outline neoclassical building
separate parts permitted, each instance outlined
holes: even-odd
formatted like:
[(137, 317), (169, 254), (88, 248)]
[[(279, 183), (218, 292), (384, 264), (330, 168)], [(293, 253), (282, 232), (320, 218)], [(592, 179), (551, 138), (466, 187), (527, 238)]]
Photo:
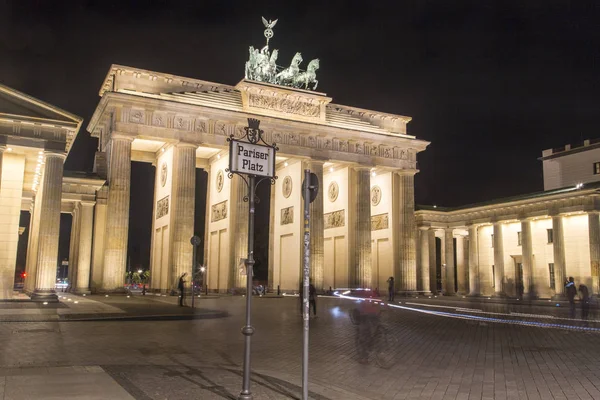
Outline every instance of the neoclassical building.
[[(35, 300), (56, 301), (55, 293), (60, 213), (72, 213), (69, 265), (70, 290), (79, 293), (121, 291), (124, 287), (128, 244), (132, 160), (155, 165), (151, 249), (151, 290), (169, 292), (181, 274), (193, 272), (191, 238), (194, 233), (195, 196), (206, 195), (204, 255), (209, 290), (223, 292), (244, 286), (240, 261), (247, 256), (247, 188), (239, 177), (228, 178), (228, 137), (242, 137), (248, 118), (260, 119), (267, 143), (277, 143), (276, 173), (278, 177), (270, 192), (270, 219), (257, 222), (257, 229), (269, 229), (269, 287), (292, 291), (299, 287), (303, 233), (301, 185), (304, 168), (317, 174), (321, 189), (311, 208), (311, 276), (318, 289), (352, 287), (385, 288), (388, 276), (395, 276), (396, 290), (404, 294), (439, 292), (447, 294), (520, 296), (520, 290), (545, 298), (561, 294), (565, 277), (570, 276), (598, 291), (598, 264), (600, 257), (600, 229), (597, 181), (600, 176), (600, 150), (595, 143), (544, 151), (542, 158), (546, 191), (457, 209), (422, 207), (415, 212), (414, 187), (417, 154), (429, 145), (407, 132), (409, 117), (339, 105), (324, 93), (245, 79), (232, 86), (113, 64), (101, 86), (99, 103), (87, 128), (98, 141), (94, 174), (63, 172), (63, 165), (82, 124), (82, 119), (15, 90), (0, 85), (0, 282), (3, 299), (12, 296), (19, 233), (28, 238), (25, 290)], [(197, 168), (209, 174), (207, 188), (194, 187)], [(28, 227), (18, 227), (21, 210), (32, 213)]]
[(565, 278), (572, 276), (578, 285), (583, 283), (596, 294), (600, 293), (599, 281), (600, 243), (600, 144), (587, 140), (577, 146), (567, 145), (561, 148), (545, 150), (541, 158), (543, 165), (545, 191), (452, 209), (421, 207), (415, 214), (419, 231), (418, 258), (420, 277), (419, 290), (446, 294), (519, 296), (523, 294), (546, 298), (563, 295)]

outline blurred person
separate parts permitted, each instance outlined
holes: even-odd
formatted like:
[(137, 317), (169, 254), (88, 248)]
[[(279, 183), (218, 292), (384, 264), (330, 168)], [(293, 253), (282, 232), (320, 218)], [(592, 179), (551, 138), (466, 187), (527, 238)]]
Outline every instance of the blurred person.
[(576, 314), (575, 299), (575, 297), (577, 293), (577, 289), (574, 282), (574, 278), (569, 276), (568, 280), (565, 285), (565, 294), (566, 294), (569, 301), (569, 307), (570, 305), (569, 313), (569, 317), (571, 318), (575, 318)]
[(388, 285), (388, 302), (393, 302), (394, 300), (394, 290), (395, 292), (394, 277), (392, 276), (390, 276), (387, 281)]
[(187, 275), (187, 273), (183, 273), (179, 279), (178, 286), (178, 288), (180, 292), (179, 306), (183, 307), (184, 305), (185, 291), (185, 282), (186, 282), (185, 278)]
[(580, 293), (581, 307), (581, 316), (583, 320), (587, 320), (588, 318), (590, 306), (590, 299), (589, 292), (587, 286), (580, 284), (578, 288)]
[(312, 283), (312, 281), (309, 285), (309, 316), (310, 314), (310, 306), (312, 306), (314, 315), (315, 317), (317, 316), (316, 305), (316, 299), (317, 295), (316, 293), (316, 289)]
[(375, 335), (380, 322), (381, 307), (375, 302), (367, 300), (359, 301), (359, 302), (356, 308), (352, 311), (353, 315), (352, 318), (357, 327), (356, 332), (357, 351), (359, 356), (359, 363), (364, 364), (368, 363), (369, 355), (374, 346), (376, 340)]

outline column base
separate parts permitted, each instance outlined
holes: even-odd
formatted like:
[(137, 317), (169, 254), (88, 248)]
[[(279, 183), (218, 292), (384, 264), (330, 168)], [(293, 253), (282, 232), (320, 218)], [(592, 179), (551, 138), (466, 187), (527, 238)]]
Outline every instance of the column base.
[(30, 297), (32, 301), (39, 302), (59, 302), (58, 297), (55, 291), (53, 290), (35, 290), (31, 295)]
[(88, 289), (76, 289), (72, 292), (75, 294), (80, 295), (84, 294), (89, 295), (91, 294), (91, 291)]
[(416, 291), (399, 291), (395, 293), (396, 296), (403, 297), (412, 297), (420, 295), (420, 292)]

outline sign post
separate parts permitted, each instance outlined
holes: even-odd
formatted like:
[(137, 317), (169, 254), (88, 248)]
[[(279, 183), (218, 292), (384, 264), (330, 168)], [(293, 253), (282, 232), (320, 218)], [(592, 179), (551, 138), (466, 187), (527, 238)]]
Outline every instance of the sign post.
[(309, 301), (310, 291), (310, 205), (316, 198), (318, 191), (319, 183), (316, 174), (311, 173), (309, 169), (304, 169), (304, 179), (302, 187), (302, 194), (304, 201), (304, 242), (303, 265), (303, 347), (302, 370), (302, 383), (303, 391), (302, 400), (308, 400), (308, 375), (309, 325), (310, 305)]
[(246, 312), (245, 325), (242, 329), (242, 333), (245, 337), (243, 371), (243, 379), (242, 390), (238, 396), (238, 400), (252, 400), (253, 398), (250, 387), (251, 336), (254, 332), (251, 321), (252, 285), (254, 258), (254, 227), (256, 188), (263, 180), (269, 179), (271, 184), (275, 184), (275, 157), (277, 149), (276, 144), (270, 145), (266, 144), (262, 137), (263, 131), (259, 128), (260, 120), (248, 118), (248, 127), (244, 127), (247, 142), (236, 139), (232, 135), (227, 139), (230, 143), (228, 177), (232, 178), (234, 174), (238, 174), (248, 186), (248, 197), (243, 200), (249, 202), (248, 251), (248, 256), (245, 261), (246, 271)]

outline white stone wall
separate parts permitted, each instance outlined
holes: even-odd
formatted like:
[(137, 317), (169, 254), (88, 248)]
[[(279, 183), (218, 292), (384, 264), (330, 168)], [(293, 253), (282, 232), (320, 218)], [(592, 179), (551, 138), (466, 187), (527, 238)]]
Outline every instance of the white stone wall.
[[(289, 160), (288, 166), (281, 165), (277, 170), (278, 179), (274, 187), (275, 192), (274, 211), (273, 276), (273, 284), (275, 288), (279, 285), (280, 289), (284, 291), (297, 291), (299, 287), (299, 282), (301, 270), (301, 254), (303, 250), (303, 213), (302, 188), (303, 172), (301, 160)], [(282, 225), (282, 210), (293, 206), (293, 222)], [(291, 177), (292, 187), (290, 195), (286, 198), (283, 194), (283, 187), (284, 181), (287, 176)]]
[(13, 290), (16, 259), (19, 236), (18, 232), (22, 197), (25, 160), (24, 156), (8, 152), (4, 152), (2, 159), (0, 200), (0, 294), (1, 298), (11, 298)]
[[(548, 242), (548, 236), (547, 229), (552, 229), (552, 218), (544, 218), (535, 220), (531, 222), (532, 228), (532, 234), (533, 256), (534, 263), (533, 268), (535, 289), (539, 297), (548, 298), (554, 296), (554, 291), (550, 286), (550, 280), (549, 263), (553, 263), (554, 259), (553, 248), (553, 244)], [(555, 282), (556, 285), (562, 284), (562, 282)]]
[[(378, 205), (374, 206), (371, 201), (371, 217), (386, 214), (388, 217), (388, 229), (371, 230), (372, 248), (372, 266), (373, 288), (379, 288), (380, 291), (385, 292), (388, 286), (386, 282), (389, 277), (394, 275), (393, 254), (392, 225), (394, 219), (392, 197), (392, 172), (371, 176), (371, 189), (376, 186), (381, 189), (381, 199)], [(371, 200), (372, 200), (373, 193), (371, 191)]]
[[(153, 232), (151, 252), (151, 281), (153, 289), (165, 289), (170, 287), (169, 277), (170, 225), (170, 215), (172, 211), (172, 197), (171, 195), (173, 178), (173, 147), (169, 147), (163, 152), (159, 153), (156, 164), (155, 175), (155, 189), (153, 215)], [(157, 203), (166, 197), (169, 197), (169, 210), (167, 214), (157, 219)], [(164, 162), (167, 166), (167, 178), (164, 186), (162, 186), (161, 177), (161, 170)]]
[[(349, 189), (349, 177), (350, 171), (348, 167), (331, 172), (328, 170), (324, 172), (324, 182), (323, 186), (324, 194), (324, 214), (330, 213), (335, 211), (344, 210), (345, 214), (345, 225), (341, 227), (331, 228), (324, 230), (324, 287), (341, 288), (345, 288), (349, 285), (348, 278), (350, 254), (352, 254), (349, 244), (349, 234), (353, 227), (348, 211)], [(337, 198), (334, 202), (330, 201), (328, 193), (330, 184), (335, 181), (338, 185), (339, 191)]]
[(590, 262), (589, 231), (588, 233), (588, 216), (585, 214), (580, 214), (576, 215), (563, 217), (563, 222), (565, 241), (565, 250), (566, 272), (567, 277), (573, 276), (577, 285), (582, 283), (591, 288), (592, 284)]
[(600, 148), (596, 148), (546, 160), (543, 161), (544, 190), (550, 190), (565, 187), (574, 186), (578, 183), (587, 183), (600, 181), (600, 175), (593, 175), (593, 164), (600, 161)]
[[(232, 245), (230, 242), (231, 232), (230, 226), (232, 205), (230, 200), (232, 185), (232, 180), (228, 178), (225, 169), (228, 168), (228, 156), (224, 156), (219, 159), (215, 160), (211, 165), (208, 184), (210, 187), (210, 200), (207, 205), (208, 231), (205, 236), (209, 242), (208, 246), (209, 250), (209, 256), (207, 268), (207, 278), (209, 289), (212, 290), (227, 291), (231, 276), (230, 265), (230, 249)], [(227, 200), (227, 217), (218, 221), (212, 222), (212, 206)], [(216, 182), (219, 171), (222, 171), (224, 177), (222, 191), (218, 191)]]

